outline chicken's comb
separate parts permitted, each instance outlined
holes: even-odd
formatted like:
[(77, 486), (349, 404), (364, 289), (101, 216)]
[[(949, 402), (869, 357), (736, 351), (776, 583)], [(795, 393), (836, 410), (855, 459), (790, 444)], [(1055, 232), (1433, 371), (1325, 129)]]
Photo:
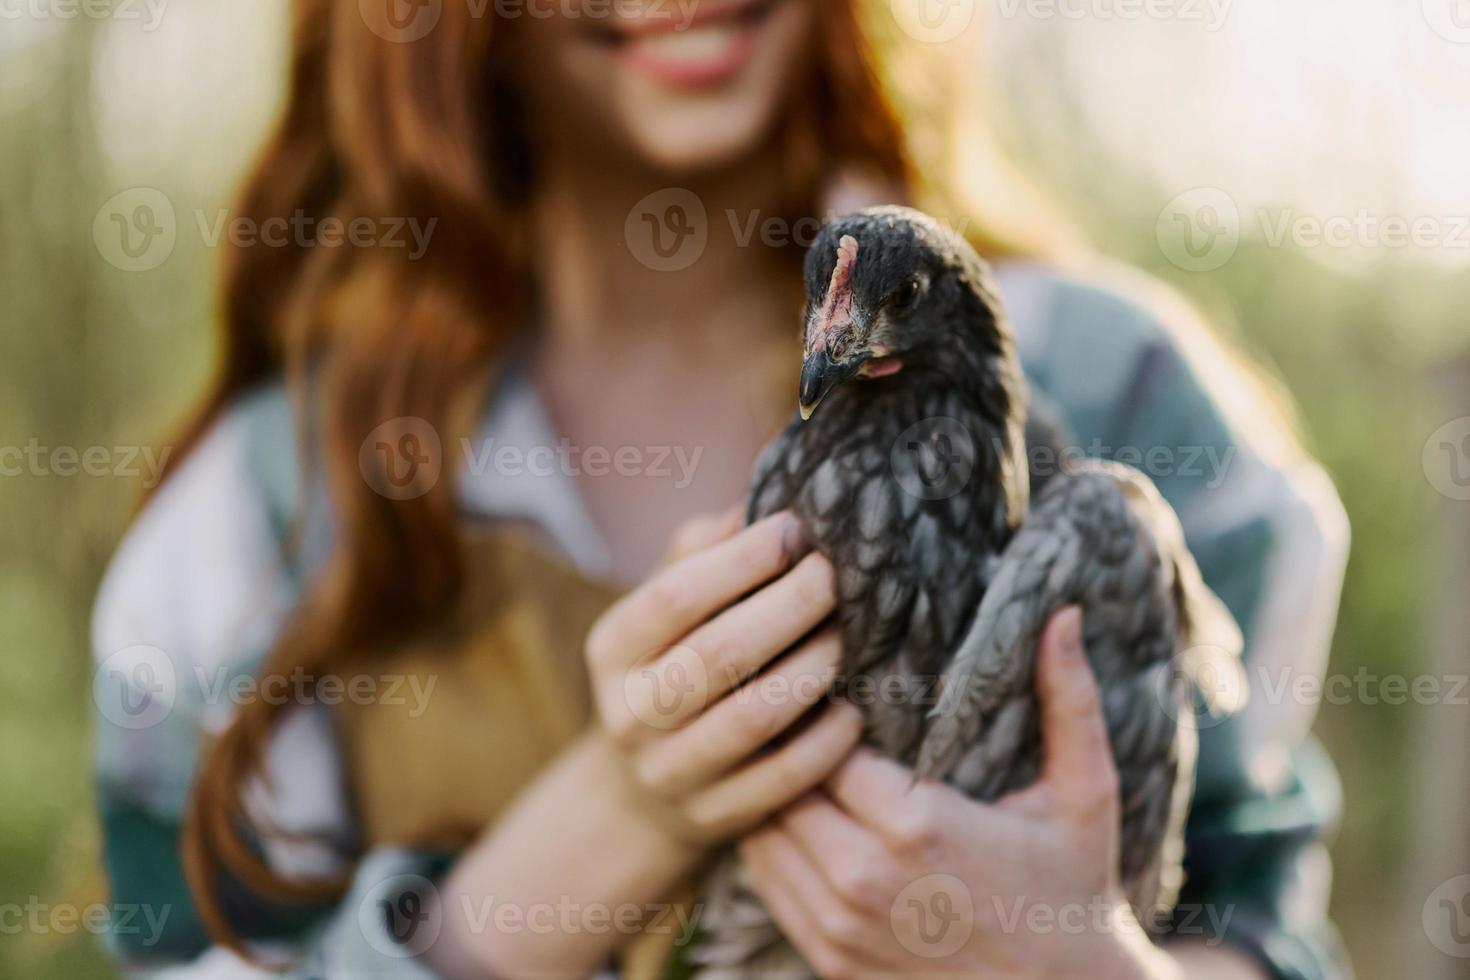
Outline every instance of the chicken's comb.
[(855, 267), (859, 249), (859, 243), (856, 238), (851, 235), (844, 235), (840, 240), (837, 251), (837, 260), (828, 290), (829, 298), (840, 288), (845, 288), (850, 280)]
[(851, 235), (844, 235), (840, 240), (837, 250), (837, 259), (823, 304), (821, 320), (830, 320), (842, 296), (846, 291), (854, 271), (859, 249), (859, 242)]

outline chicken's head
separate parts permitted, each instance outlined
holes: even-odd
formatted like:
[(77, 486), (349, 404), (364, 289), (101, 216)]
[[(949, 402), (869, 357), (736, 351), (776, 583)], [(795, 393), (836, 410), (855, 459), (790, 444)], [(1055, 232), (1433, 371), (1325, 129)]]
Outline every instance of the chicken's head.
[(799, 396), (802, 418), (809, 418), (823, 398), (836, 387), (854, 379), (878, 379), (922, 367), (941, 367), (959, 335), (997, 331), (994, 300), (985, 284), (982, 263), (966, 242), (923, 213), (898, 206), (870, 209), (832, 221), (821, 230), (806, 257), (805, 276), (806, 299), (803, 357)]

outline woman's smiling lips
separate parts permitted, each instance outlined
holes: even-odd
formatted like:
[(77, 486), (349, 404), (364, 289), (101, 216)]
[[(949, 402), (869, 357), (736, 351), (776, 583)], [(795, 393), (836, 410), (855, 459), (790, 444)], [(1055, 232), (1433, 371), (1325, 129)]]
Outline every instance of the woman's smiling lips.
[(759, 33), (775, 0), (740, 0), (723, 3), (701, 2), (697, 0), (666, 0), (651, 4), (644, 15), (636, 17), (616, 16), (597, 26), (596, 39), (613, 48), (620, 62), (657, 81), (672, 86), (694, 88), (718, 84), (738, 75), (755, 53)]

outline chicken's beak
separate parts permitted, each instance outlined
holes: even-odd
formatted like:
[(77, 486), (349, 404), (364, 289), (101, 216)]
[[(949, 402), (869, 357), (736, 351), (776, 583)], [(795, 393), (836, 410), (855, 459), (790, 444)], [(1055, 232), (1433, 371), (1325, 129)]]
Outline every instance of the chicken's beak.
[(864, 358), (855, 357), (839, 362), (831, 360), (825, 351), (819, 350), (808, 354), (803, 363), (799, 389), (799, 403), (801, 416), (805, 421), (810, 418), (823, 398), (835, 387), (849, 380), (857, 374)]

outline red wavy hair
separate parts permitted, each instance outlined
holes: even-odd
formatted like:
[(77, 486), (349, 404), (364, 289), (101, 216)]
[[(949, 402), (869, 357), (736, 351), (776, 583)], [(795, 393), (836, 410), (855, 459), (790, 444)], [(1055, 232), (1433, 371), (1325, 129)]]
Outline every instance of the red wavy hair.
[[(509, 23), (471, 14), (471, 4), (445, 3), (438, 27), (410, 44), (386, 40), (369, 29), (355, 0), (296, 0), (288, 103), (238, 202), (237, 214), (262, 226), (270, 219), (383, 216), (437, 223), (426, 254), (412, 262), (401, 248), (232, 248), (223, 267), (223, 354), (215, 381), (173, 459), (175, 467), (225, 407), (253, 385), (284, 374), (311, 403), (302, 407), (301, 451), (326, 478), (339, 530), (335, 553), (262, 666), (261, 675), (341, 675), (386, 641), (408, 634), (451, 601), (461, 584), (462, 562), (452, 477), (414, 500), (391, 500), (373, 491), (359, 468), (358, 449), (366, 435), (386, 419), (417, 416), (450, 435), (464, 431), (531, 298), (525, 207), (535, 176), (512, 82), (503, 69)], [(822, 0), (822, 29), (776, 132), (786, 169), (786, 205), (794, 216), (818, 214), (824, 175), (846, 168), (876, 173), (896, 187), (909, 187), (904, 135), (883, 94), (853, 0)], [(266, 865), (253, 845), (241, 789), (260, 772), (265, 745), (286, 707), (261, 698), (240, 707), (231, 725), (205, 751), (190, 799), (182, 845), (185, 869), (202, 921), (218, 942), (245, 952), (222, 906), (220, 884), (229, 876), (263, 897), (290, 904), (338, 899), (346, 880), (287, 880)], [(793, 248), (791, 266), (794, 289), (801, 259)]]

